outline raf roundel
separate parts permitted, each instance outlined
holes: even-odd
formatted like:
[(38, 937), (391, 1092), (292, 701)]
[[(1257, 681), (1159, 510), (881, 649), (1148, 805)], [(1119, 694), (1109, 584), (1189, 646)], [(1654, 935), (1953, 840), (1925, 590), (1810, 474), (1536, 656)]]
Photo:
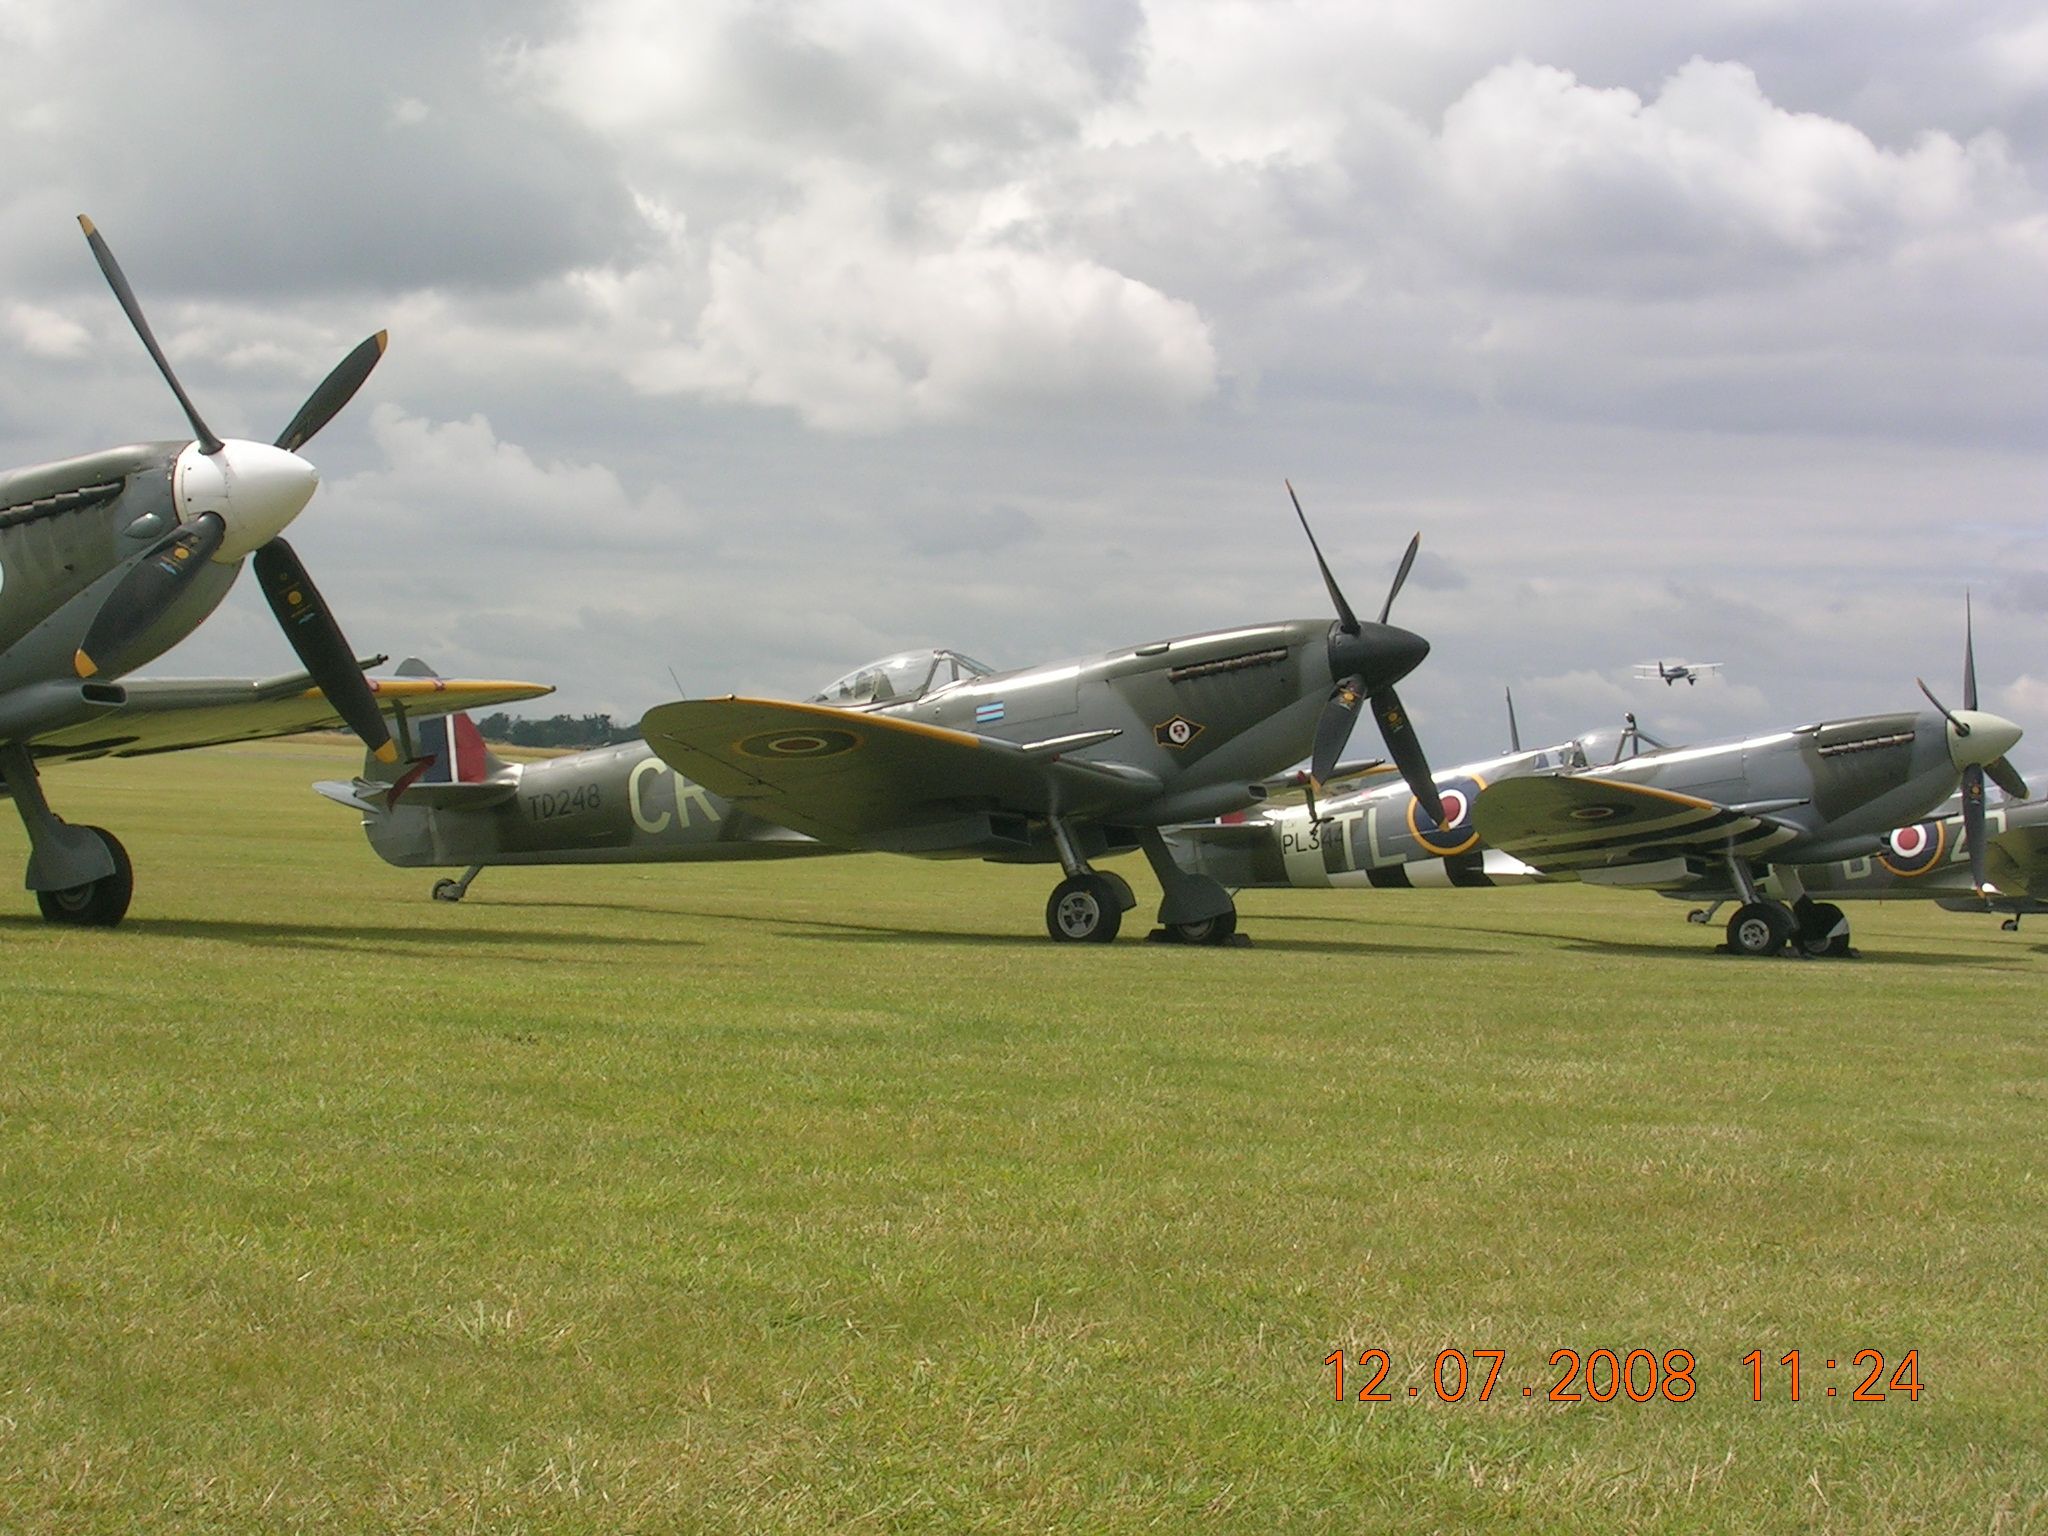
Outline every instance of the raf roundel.
[(1451, 857), (1470, 851), (1479, 841), (1478, 833), (1472, 824), (1471, 811), (1486, 782), (1475, 776), (1456, 775), (1439, 779), (1437, 785), (1446, 820), (1440, 825), (1411, 795), (1407, 812), (1408, 827), (1418, 844), (1430, 852), (1443, 857)]
[(1877, 856), (1879, 864), (1896, 876), (1910, 878), (1926, 874), (1940, 863), (1946, 850), (1947, 838), (1945, 826), (1941, 822), (1928, 821), (1895, 830), (1885, 838), (1884, 849)]
[(855, 750), (862, 744), (860, 737), (849, 731), (826, 728), (770, 731), (750, 736), (736, 743), (736, 750), (747, 757), (771, 760), (807, 760), (833, 756)]
[(1177, 750), (1188, 747), (1205, 727), (1178, 714), (1154, 726), (1155, 740), (1159, 746)]

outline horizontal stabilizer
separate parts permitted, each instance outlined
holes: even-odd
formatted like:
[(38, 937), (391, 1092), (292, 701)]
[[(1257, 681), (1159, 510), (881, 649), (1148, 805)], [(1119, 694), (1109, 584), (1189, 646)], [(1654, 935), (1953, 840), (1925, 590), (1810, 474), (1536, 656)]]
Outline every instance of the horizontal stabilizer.
[[(516, 780), (477, 783), (434, 783), (416, 782), (404, 788), (399, 798), (405, 806), (452, 811), (475, 811), (490, 808), (511, 799), (517, 791)], [(358, 779), (351, 782), (321, 781), (314, 784), (315, 791), (332, 801), (358, 810), (380, 814), (389, 810), (394, 784)]]

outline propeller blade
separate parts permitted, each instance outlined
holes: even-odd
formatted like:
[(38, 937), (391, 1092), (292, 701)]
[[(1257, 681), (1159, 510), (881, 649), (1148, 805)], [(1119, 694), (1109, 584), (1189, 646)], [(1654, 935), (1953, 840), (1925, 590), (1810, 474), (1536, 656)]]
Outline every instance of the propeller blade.
[(1335, 773), (1341, 753), (1348, 742), (1365, 699), (1364, 682), (1360, 676), (1341, 678), (1333, 691), (1318, 722), (1313, 745), (1310, 773), (1312, 794)]
[(1512, 697), (1511, 687), (1505, 690), (1512, 753), (1518, 753), (1522, 750)]
[(209, 511), (165, 537), (127, 572), (94, 618), (73, 658), (78, 677), (90, 678), (123, 654), (162, 617), (222, 544), (226, 531), (222, 518)]
[(217, 453), (222, 445), (200, 416), (158, 344), (131, 287), (107, 244), (88, 217), (82, 214), (77, 218), (101, 269), (123, 310), (186, 414), (202, 453), (209, 455)]
[(1421, 537), (1419, 530), (1411, 538), (1377, 621), (1386, 625), (1393, 604), (1408, 577), (1418, 553)]
[(1961, 781), (1961, 801), (1964, 838), (1973, 889), (1981, 893), (1986, 886), (1984, 836), (1985, 817), (1984, 796), (1984, 769), (1972, 765), (1964, 770)]
[(1358, 620), (1346, 600), (1321, 552), (1291, 481), (1284, 481), (1302, 527), (1309, 540), (1328, 592), (1339, 618), (1342, 629), (1349, 634), (1357, 634), (1360, 629)]
[(1916, 678), (1916, 683), (1932, 705), (1949, 723), (1959, 737), (1967, 737), (1970, 733), (1970, 728), (1967, 723), (1960, 720), (1935, 696), (1922, 679)]
[(253, 562), (261, 587), (286, 636), (310, 676), (351, 729), (381, 762), (396, 763), (398, 754), (368, 684), (350, 648), (296, 554), (281, 537), (256, 549)]
[(1978, 699), (1969, 595), (1966, 591), (1966, 644), (1963, 689), (1963, 709), (1975, 711), (1978, 707)]
[(1370, 700), (1373, 713), (1389, 752), (1418, 802), (1440, 826), (1444, 823), (1444, 809), (1425, 755), (1410, 720), (1393, 688), (1387, 687), (1372, 694)]
[(2008, 797), (2022, 800), (2028, 798), (2029, 792), (2027, 784), (2008, 759), (2002, 756), (1985, 766), (1985, 771)]
[(382, 357), (388, 343), (388, 332), (380, 330), (353, 349), (314, 390), (276, 440), (275, 446), (296, 453), (350, 401)]

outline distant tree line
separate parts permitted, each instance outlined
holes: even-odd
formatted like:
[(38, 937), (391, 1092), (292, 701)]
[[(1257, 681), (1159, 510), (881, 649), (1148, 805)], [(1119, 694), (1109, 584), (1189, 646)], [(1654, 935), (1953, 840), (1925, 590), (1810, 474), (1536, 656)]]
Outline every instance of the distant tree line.
[(584, 748), (616, 744), (641, 739), (637, 726), (616, 726), (610, 713), (577, 715), (561, 714), (543, 718), (517, 718), (502, 711), (476, 719), (477, 728), (487, 741), (523, 747), (566, 748)]

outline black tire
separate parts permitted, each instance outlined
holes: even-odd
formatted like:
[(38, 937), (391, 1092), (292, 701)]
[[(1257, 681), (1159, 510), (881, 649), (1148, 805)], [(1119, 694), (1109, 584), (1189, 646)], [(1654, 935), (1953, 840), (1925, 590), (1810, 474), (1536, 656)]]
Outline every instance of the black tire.
[(1222, 946), (1229, 944), (1236, 931), (1237, 914), (1234, 907), (1218, 916), (1196, 922), (1169, 925), (1178, 942), (1191, 945)]
[(1731, 918), (1727, 926), (1727, 944), (1732, 953), (1749, 957), (1767, 957), (1779, 953), (1794, 933), (1795, 925), (1789, 911), (1777, 903), (1756, 902), (1743, 904)]
[(1108, 943), (1115, 939), (1121, 924), (1122, 909), (1113, 886), (1099, 876), (1084, 874), (1068, 878), (1055, 888), (1047, 903), (1046, 922), (1048, 933), (1055, 942), (1079, 942)]
[(1797, 944), (1802, 952), (1811, 957), (1843, 957), (1850, 953), (1849, 931), (1844, 912), (1835, 904), (1803, 901), (1794, 908), (1797, 921)]
[(444, 878), (436, 881), (432, 889), (432, 899), (438, 902), (447, 902), (452, 903), (461, 901), (465, 893), (458, 881), (451, 878)]
[(132, 864), (121, 842), (103, 828), (87, 826), (80, 829), (96, 835), (112, 856), (115, 867), (111, 874), (81, 886), (60, 890), (37, 891), (37, 901), (43, 917), (49, 922), (92, 927), (112, 927), (120, 923), (129, 908), (133, 890)]

